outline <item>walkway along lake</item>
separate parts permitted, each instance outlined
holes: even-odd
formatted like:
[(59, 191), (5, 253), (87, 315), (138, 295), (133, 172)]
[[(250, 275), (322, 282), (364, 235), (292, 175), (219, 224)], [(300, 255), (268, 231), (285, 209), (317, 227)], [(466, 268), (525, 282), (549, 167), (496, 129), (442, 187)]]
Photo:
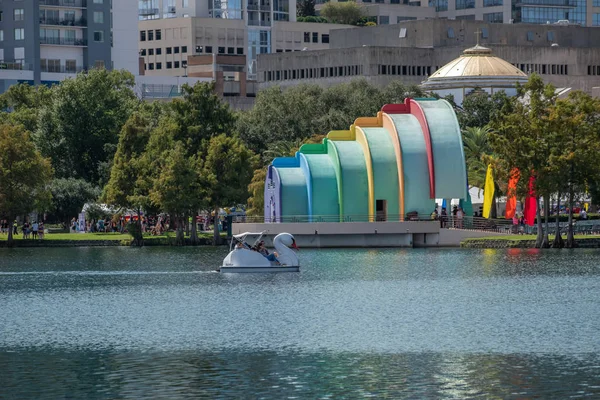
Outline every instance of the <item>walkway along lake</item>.
[(231, 275), (213, 272), (227, 252), (227, 248), (109, 248), (0, 249), (0, 398), (31, 399), (81, 398), (91, 399), (186, 398), (359, 398), (363, 397), (414, 398), (566, 398), (570, 396), (600, 397), (600, 251), (592, 249), (564, 250), (505, 249), (493, 250), (465, 249), (326, 249), (301, 251), (302, 272), (295, 274), (265, 274)]

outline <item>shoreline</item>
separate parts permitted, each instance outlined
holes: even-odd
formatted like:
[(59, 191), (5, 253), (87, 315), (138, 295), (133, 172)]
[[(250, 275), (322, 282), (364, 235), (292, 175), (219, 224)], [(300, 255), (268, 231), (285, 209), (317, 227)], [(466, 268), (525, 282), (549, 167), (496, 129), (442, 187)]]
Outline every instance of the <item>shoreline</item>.
[[(495, 249), (518, 248), (535, 248), (536, 239), (535, 236), (528, 235), (521, 238), (505, 237), (483, 238), (479, 238), (467, 239), (461, 242), (460, 246), (461, 248), (482, 249)], [(576, 237), (578, 248), (600, 248), (600, 237), (595, 236), (593, 237)]]

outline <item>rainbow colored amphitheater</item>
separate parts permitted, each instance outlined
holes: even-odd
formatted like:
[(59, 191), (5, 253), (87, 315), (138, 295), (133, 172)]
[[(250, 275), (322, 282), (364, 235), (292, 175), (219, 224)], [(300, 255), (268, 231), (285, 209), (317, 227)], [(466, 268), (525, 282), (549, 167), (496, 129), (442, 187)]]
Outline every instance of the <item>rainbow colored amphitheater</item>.
[(374, 117), (358, 118), (348, 130), (330, 132), (321, 144), (304, 144), (294, 157), (275, 158), (268, 169), (265, 187), (265, 222), (290, 222), (401, 221), (413, 216), (428, 218), (435, 208), (435, 199), (466, 199), (468, 194), (465, 161), (460, 129), (453, 107), (446, 100), (424, 99), (406, 99), (404, 104), (388, 104)]

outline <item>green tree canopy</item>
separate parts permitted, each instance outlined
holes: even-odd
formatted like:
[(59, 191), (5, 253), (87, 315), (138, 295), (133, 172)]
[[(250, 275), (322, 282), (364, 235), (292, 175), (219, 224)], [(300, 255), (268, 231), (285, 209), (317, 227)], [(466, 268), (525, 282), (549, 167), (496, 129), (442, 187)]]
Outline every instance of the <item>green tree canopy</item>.
[[(316, 15), (315, 6), (315, 0), (301, 0), (297, 1), (297, 17), (309, 17), (314, 16)], [(304, 21), (307, 22), (312, 22), (310, 21)]]
[(354, 1), (340, 2), (329, 2), (324, 4), (320, 12), (321, 16), (326, 18), (333, 23), (356, 25), (364, 14), (364, 9)]
[[(42, 157), (31, 140), (29, 133), (20, 126), (1, 124), (0, 129), (0, 210), (11, 222), (18, 216), (27, 214), (35, 210), (44, 211), (49, 205), (51, 196), (48, 185), (53, 176), (50, 161)], [(8, 244), (13, 244), (12, 230), (9, 230)]]
[(92, 183), (103, 185), (108, 179), (112, 159), (115, 152), (120, 130), (139, 101), (133, 92), (134, 76), (127, 71), (109, 71), (102, 69), (94, 69), (86, 73), (78, 74), (76, 78), (66, 80), (52, 89), (52, 99), (41, 108), (39, 116), (39, 124), (34, 136), (34, 141), (45, 157), (50, 157), (58, 178), (80, 178)]
[(68, 226), (70, 220), (78, 215), (86, 203), (97, 200), (101, 192), (100, 188), (82, 179), (68, 178), (59, 178), (52, 180), (49, 186), (52, 196), (52, 200), (51, 213), (55, 218), (66, 226)]
[[(248, 186), (252, 180), (258, 159), (239, 139), (224, 135), (220, 135), (211, 139), (207, 149), (203, 167), (203, 175), (209, 183), (207, 202), (218, 216), (219, 206), (246, 203), (248, 196)], [(218, 229), (215, 225), (214, 236), (215, 243), (219, 243)]]
[(500, 112), (504, 104), (509, 98), (503, 90), (490, 95), (484, 92), (478, 92), (465, 97), (461, 107), (456, 110), (459, 123), (462, 129), (466, 129), (470, 127), (477, 128), (482, 128), (488, 125), (495, 115)]

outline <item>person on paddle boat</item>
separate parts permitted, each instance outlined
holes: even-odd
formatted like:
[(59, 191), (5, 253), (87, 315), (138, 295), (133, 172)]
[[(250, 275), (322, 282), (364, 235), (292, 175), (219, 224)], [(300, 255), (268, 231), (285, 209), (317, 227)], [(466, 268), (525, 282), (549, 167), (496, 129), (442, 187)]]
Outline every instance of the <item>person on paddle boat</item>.
[(270, 261), (274, 262), (278, 262), (276, 253), (269, 253), (265, 246), (265, 242), (264, 241), (260, 241), (257, 247), (257, 251)]

